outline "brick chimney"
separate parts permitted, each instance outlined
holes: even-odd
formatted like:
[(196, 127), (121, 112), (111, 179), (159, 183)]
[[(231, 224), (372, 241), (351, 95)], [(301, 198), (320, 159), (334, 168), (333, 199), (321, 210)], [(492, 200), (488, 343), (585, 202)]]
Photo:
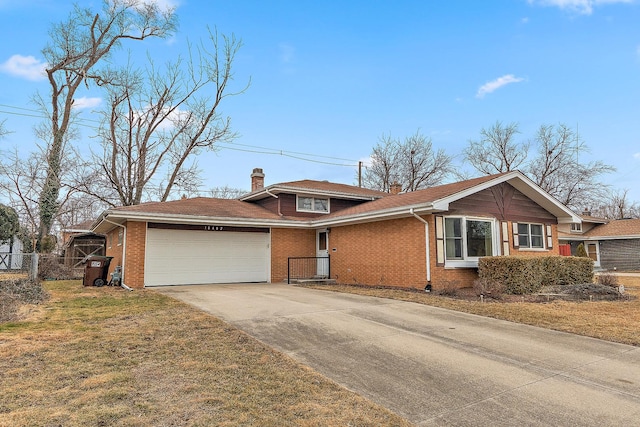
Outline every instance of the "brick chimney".
[(251, 176), (251, 191), (253, 192), (261, 189), (264, 188), (264, 180), (265, 174), (263, 173), (263, 169), (259, 168), (254, 168), (252, 173)]
[(402, 186), (398, 182), (394, 182), (394, 183), (390, 185), (390, 194), (394, 195), (399, 194), (402, 190)]

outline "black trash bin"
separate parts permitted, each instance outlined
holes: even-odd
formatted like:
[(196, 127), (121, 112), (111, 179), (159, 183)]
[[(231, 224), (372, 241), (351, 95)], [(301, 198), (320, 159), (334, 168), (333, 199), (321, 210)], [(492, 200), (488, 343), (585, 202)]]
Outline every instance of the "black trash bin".
[(104, 286), (107, 282), (107, 276), (109, 265), (113, 257), (90, 255), (84, 259), (85, 268), (83, 280), (83, 286), (94, 286), (99, 287)]

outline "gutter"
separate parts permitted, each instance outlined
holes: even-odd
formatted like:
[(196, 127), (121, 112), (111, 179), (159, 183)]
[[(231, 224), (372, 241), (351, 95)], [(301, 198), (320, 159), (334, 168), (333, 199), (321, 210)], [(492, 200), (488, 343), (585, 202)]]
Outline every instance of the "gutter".
[(267, 194), (277, 199), (278, 199), (278, 196), (272, 193), (271, 193), (269, 188), (266, 188), (265, 190), (266, 194)]
[(133, 289), (127, 286), (124, 282), (125, 272), (126, 252), (127, 230), (125, 226), (111, 221), (104, 216), (102, 220), (111, 224), (122, 228), (123, 230), (122, 258), (122, 277), (120, 285), (127, 290), (132, 291)]
[(409, 213), (417, 219), (425, 224), (425, 235), (426, 257), (426, 274), (427, 284), (425, 288), (425, 292), (430, 292), (431, 288), (431, 279), (430, 256), (430, 252), (429, 229), (429, 223), (421, 217), (415, 213), (413, 208), (409, 209)]
[(280, 201), (279, 197), (271, 192), (269, 188), (265, 188), (265, 193), (275, 198), (276, 199), (278, 199), (277, 204), (277, 211), (278, 215), (282, 217)]

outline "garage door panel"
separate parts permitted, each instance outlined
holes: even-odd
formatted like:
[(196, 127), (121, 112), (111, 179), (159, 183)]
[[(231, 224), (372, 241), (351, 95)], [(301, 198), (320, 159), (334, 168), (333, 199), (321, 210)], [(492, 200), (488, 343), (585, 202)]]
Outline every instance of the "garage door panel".
[(145, 286), (188, 284), (249, 282), (268, 282), (270, 253), (268, 233), (237, 232), (219, 232), (161, 229), (148, 229), (145, 268)]

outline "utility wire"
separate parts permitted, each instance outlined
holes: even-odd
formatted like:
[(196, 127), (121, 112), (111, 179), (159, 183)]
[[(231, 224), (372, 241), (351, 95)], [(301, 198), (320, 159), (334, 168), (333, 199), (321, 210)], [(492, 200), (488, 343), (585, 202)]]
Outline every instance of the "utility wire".
[(340, 160), (344, 161), (357, 163), (357, 160), (336, 157), (319, 155), (315, 154), (306, 153), (291, 151), (274, 149), (266, 147), (256, 146), (244, 144), (234, 143), (223, 143), (218, 144), (230, 144), (235, 146), (239, 146), (260, 149), (273, 151), (279, 154), (283, 152), (292, 154), (305, 156), (322, 158), (334, 160)]
[[(234, 148), (226, 146), (219, 146), (219, 148), (237, 151), (253, 153), (271, 155), (279, 155), (295, 159), (300, 160), (316, 163), (336, 166), (351, 167), (357, 166), (357, 164), (343, 164), (323, 161), (311, 159), (293, 155), (288, 153), (284, 151), (264, 151), (244, 149), (238, 148)], [(325, 156), (313, 155), (309, 155), (312, 156), (319, 157), (323, 157)]]
[[(217, 147), (221, 149), (269, 155), (278, 155), (304, 161), (335, 166), (348, 167), (357, 167), (359, 163), (357, 160), (307, 153), (277, 149), (266, 147), (235, 143), (217, 142)], [(0, 104), (0, 107), (28, 112), (33, 114), (18, 112), (14, 111), (0, 110), (0, 113), (18, 116), (46, 119), (49, 118), (39, 110), (21, 107), (17, 107), (5, 104)], [(81, 126), (95, 130), (101, 130), (94, 126), (84, 123), (85, 122), (101, 123), (100, 121), (92, 119), (80, 118), (75, 121)], [(335, 160), (352, 162), (348, 164), (316, 160), (312, 158)], [(238, 147), (246, 147), (251, 149), (236, 148)]]

